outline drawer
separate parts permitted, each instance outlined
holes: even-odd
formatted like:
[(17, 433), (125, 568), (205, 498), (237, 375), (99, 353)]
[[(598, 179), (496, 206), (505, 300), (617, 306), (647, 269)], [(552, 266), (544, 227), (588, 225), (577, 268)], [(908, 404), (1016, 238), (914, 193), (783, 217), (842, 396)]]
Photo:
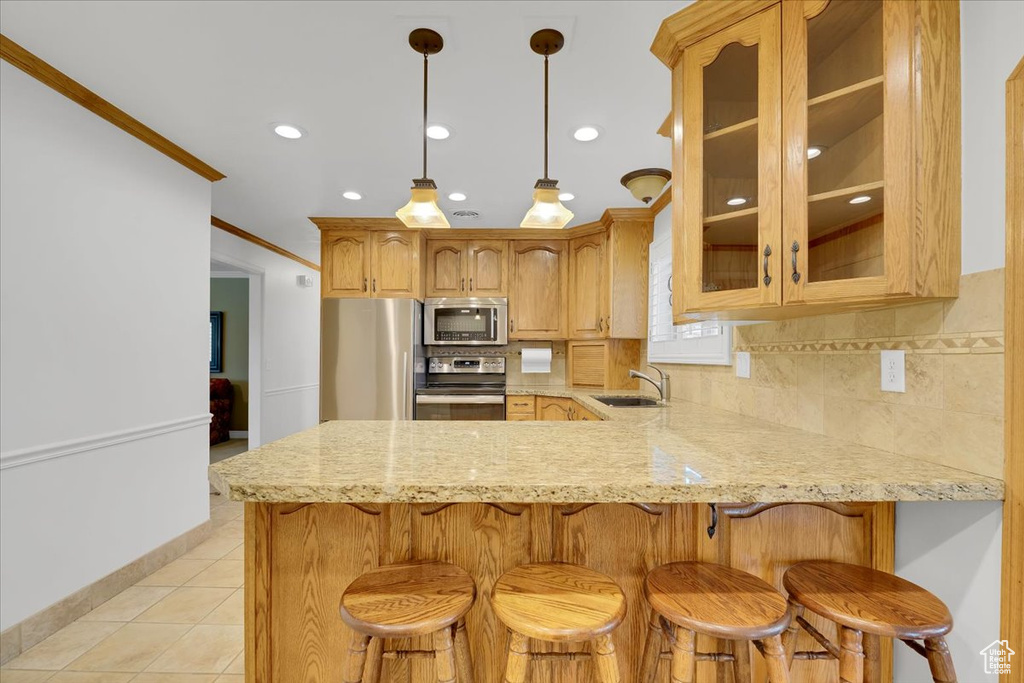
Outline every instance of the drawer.
[(534, 413), (510, 413), (512, 412), (506, 414), (506, 421), (536, 421)]
[(535, 415), (536, 403), (536, 396), (506, 396), (506, 412), (509, 414), (528, 414), (531, 416)]

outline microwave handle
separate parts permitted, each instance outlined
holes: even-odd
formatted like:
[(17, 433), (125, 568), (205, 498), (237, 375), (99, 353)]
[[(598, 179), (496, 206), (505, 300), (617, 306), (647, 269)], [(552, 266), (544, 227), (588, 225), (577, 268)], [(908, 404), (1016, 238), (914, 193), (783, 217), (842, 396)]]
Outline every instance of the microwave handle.
[(492, 322), (492, 331), (491, 338), (496, 341), (498, 338), (497, 328), (498, 314), (498, 309), (492, 308), (491, 320)]

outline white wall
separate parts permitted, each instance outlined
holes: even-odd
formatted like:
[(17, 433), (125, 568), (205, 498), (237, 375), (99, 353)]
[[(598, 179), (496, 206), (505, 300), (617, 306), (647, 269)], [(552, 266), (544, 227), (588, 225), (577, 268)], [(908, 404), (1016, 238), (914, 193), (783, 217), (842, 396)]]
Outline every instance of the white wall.
[[(250, 448), (279, 439), (317, 424), (319, 417), (319, 389), (320, 283), (319, 273), (297, 262), (274, 253), (211, 226), (210, 231), (210, 252), (213, 259), (255, 275), (261, 283), (262, 310), (254, 313), (250, 308), (250, 321), (257, 313), (262, 321), (259, 329), (261, 346), (258, 362), (263, 365), (257, 380), (252, 373), (254, 358), (250, 357), (250, 405), (258, 400), (260, 416), (259, 430), (255, 434), (250, 421)], [(313, 287), (299, 287), (296, 280), (298, 275), (313, 275)], [(250, 335), (257, 333), (251, 326)]]
[(0, 629), (12, 625), (207, 520), (208, 407), (207, 360), (210, 183), (4, 62), (0, 64), (0, 373)]
[(961, 2), (962, 92), (962, 264), (964, 274), (1004, 267), (1005, 261), (1005, 82), (1024, 54), (1024, 3), (1017, 0), (965, 0)]

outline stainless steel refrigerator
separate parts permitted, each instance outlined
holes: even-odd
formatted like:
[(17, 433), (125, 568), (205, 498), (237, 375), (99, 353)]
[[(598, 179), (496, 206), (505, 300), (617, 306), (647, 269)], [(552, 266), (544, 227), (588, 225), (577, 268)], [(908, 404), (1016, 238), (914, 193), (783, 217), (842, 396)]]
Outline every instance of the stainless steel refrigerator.
[(326, 299), (322, 301), (321, 322), (321, 384), (320, 421), (341, 419), (348, 420), (414, 420), (416, 388), (425, 385), (425, 370), (422, 328), (422, 304), (414, 300), (402, 299)]

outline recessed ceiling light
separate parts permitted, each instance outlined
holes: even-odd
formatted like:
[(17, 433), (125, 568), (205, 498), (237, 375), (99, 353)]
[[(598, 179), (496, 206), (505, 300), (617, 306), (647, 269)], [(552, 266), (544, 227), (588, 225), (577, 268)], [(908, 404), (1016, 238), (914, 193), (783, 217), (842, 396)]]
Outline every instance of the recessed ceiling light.
[(600, 135), (600, 131), (595, 126), (583, 126), (578, 128), (574, 131), (573, 136), (577, 141), (587, 142), (595, 140)]
[(443, 140), (448, 138), (452, 134), (449, 128), (443, 125), (437, 124), (431, 124), (426, 128), (426, 133), (429, 138), (437, 140)]
[(359, 200), (363, 197), (360, 193), (353, 191), (345, 191), (342, 196), (347, 199), (352, 200)]
[(274, 124), (273, 130), (278, 136), (288, 139), (299, 139), (305, 134), (304, 130), (296, 126), (288, 124)]
[(865, 195), (861, 195), (853, 198), (849, 200), (849, 204), (859, 204), (867, 202), (873, 199), (869, 196)]
[(448, 200), (460, 202), (466, 200), (467, 198), (466, 194), (459, 192), (453, 192), (448, 195)]
[(576, 197), (571, 193), (567, 192), (563, 192), (558, 195), (558, 199), (561, 201), (571, 201)]
[(741, 197), (733, 197), (726, 201), (727, 205), (732, 206), (739, 206), (748, 202), (747, 198)]
[(816, 158), (822, 154), (825, 148), (821, 146), (810, 146), (807, 150), (807, 158), (808, 160)]

